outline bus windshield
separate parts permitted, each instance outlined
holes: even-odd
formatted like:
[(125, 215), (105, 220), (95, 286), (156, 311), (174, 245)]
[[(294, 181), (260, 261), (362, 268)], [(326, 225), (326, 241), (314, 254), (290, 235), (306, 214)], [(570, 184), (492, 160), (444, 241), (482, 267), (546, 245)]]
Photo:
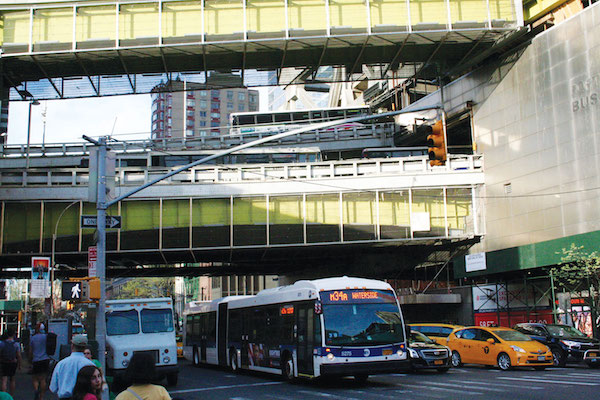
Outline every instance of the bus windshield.
[(139, 318), (137, 310), (130, 310), (126, 311), (115, 311), (111, 312), (106, 315), (106, 323), (107, 335), (111, 336), (114, 335), (127, 335), (139, 333)]
[(326, 335), (326, 345), (335, 346), (357, 346), (385, 344), (403, 342), (404, 338), (403, 326), (398, 307), (395, 303), (359, 303), (355, 304), (331, 304), (323, 306), (323, 311)]
[(145, 333), (171, 332), (174, 330), (172, 313), (170, 309), (144, 309), (141, 312), (142, 332)]

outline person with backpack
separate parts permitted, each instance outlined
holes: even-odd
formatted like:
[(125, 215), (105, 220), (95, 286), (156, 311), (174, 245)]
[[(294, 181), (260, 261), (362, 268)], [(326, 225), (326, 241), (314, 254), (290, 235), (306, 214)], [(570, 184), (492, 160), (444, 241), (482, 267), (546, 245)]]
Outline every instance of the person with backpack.
[(46, 378), (49, 370), (50, 357), (47, 353), (47, 342), (48, 336), (44, 330), (44, 326), (42, 323), (38, 323), (35, 328), (35, 332), (30, 341), (29, 352), (29, 357), (32, 363), (32, 373), (33, 387), (35, 394), (34, 400), (39, 400), (43, 399), (47, 386)]
[[(12, 395), (14, 395), (16, 383), (15, 380), (15, 374), (18, 369), (20, 369), (21, 363), (21, 353), (20, 344), (14, 340), (15, 332), (13, 328), (8, 328), (6, 332), (6, 337), (2, 342), (0, 348), (0, 362), (2, 369), (2, 391), (7, 392), (7, 391)], [(8, 391), (7, 389), (8, 383), (10, 380), (10, 386)]]

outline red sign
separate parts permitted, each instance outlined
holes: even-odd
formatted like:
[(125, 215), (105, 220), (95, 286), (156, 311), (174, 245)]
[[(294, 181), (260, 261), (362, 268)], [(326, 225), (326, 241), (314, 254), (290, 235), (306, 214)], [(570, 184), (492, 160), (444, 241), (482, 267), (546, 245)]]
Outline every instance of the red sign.
[(549, 310), (539, 310), (535, 312), (530, 312), (528, 316), (527, 311), (523, 311), (499, 312), (475, 313), (475, 325), (480, 326), (499, 326), (512, 328), (515, 324), (522, 323), (553, 323), (552, 310), (548, 309)]
[(290, 306), (284, 306), (280, 308), (280, 315), (293, 315), (294, 313), (294, 306)]
[(96, 267), (97, 257), (97, 247), (95, 246), (92, 246), (88, 247), (88, 276), (91, 277), (96, 277), (97, 275)]

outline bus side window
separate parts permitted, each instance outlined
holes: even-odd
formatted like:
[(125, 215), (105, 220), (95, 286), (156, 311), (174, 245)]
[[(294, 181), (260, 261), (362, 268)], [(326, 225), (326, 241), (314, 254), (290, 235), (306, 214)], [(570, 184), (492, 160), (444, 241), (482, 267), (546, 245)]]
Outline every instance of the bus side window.
[(241, 337), (241, 313), (237, 310), (233, 310), (235, 311), (230, 311), (229, 316), (229, 329), (228, 338), (229, 342), (236, 342), (240, 341)]
[(281, 333), (280, 337), (282, 345), (289, 345), (294, 343), (294, 336), (295, 314), (290, 314), (292, 315), (287, 315), (281, 316), (282, 320)]
[(216, 312), (211, 312), (208, 314), (207, 323), (208, 323), (206, 332), (207, 338), (212, 343), (216, 342)]
[(279, 344), (279, 324), (280, 320), (279, 313), (279, 308), (276, 306), (271, 306), (266, 309), (265, 339), (265, 343), (272, 345)]

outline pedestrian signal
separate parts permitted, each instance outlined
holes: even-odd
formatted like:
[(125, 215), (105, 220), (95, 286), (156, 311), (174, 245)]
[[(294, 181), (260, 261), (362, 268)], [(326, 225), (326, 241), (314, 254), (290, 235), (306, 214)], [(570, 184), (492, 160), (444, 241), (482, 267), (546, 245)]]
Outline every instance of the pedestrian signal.
[(62, 292), (61, 299), (65, 301), (85, 301), (89, 300), (89, 296), (88, 283), (85, 281), (63, 281), (62, 284)]
[(441, 165), (445, 165), (446, 159), (447, 158), (446, 151), (446, 145), (444, 127), (441, 119), (431, 126), (431, 133), (427, 136), (428, 152), (431, 167), (432, 166)]

